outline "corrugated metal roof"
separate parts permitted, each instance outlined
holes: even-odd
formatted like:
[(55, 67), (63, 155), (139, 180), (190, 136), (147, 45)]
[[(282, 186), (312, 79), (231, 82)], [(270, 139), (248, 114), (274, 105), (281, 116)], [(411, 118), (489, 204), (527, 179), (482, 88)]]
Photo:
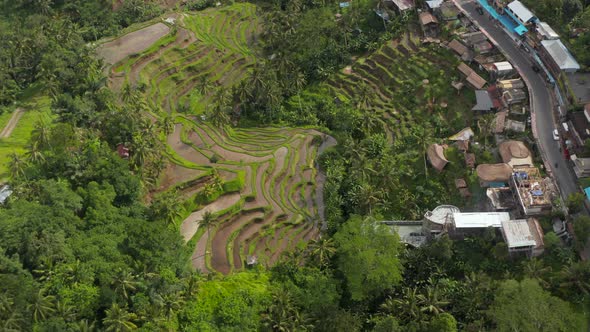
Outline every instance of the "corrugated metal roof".
[(572, 55), (562, 42), (558, 39), (554, 40), (545, 40), (541, 41), (541, 44), (559, 67), (562, 70), (579, 70), (580, 66)]
[(502, 222), (510, 220), (510, 216), (508, 212), (471, 212), (467, 213), (454, 213), (453, 216), (455, 228), (482, 228), (493, 227), (497, 228), (502, 227)]
[(425, 1), (429, 8), (433, 9), (435, 8), (439, 8), (443, 2), (443, 0), (433, 0), (429, 1)]
[(516, 0), (508, 4), (508, 8), (519, 18), (524, 22), (527, 22), (533, 18), (534, 16), (530, 10), (523, 5), (520, 1)]
[(541, 22), (537, 23), (537, 30), (544, 38), (549, 39), (558, 39), (559, 35), (545, 22)]
[(532, 232), (526, 219), (520, 219), (516, 220), (502, 221), (501, 225), (502, 227), (502, 232), (504, 233), (506, 242), (508, 248), (514, 248), (532, 246), (536, 246), (537, 244), (534, 236)]
[(498, 71), (502, 72), (503, 71), (509, 71), (513, 70), (513, 66), (509, 63), (511, 62), (504, 61), (502, 62), (495, 62), (494, 65)]

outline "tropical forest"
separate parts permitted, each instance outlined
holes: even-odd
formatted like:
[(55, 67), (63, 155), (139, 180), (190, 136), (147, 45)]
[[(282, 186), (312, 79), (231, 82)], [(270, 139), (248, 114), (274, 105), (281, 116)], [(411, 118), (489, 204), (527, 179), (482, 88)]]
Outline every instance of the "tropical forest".
[[(436, 38), (426, 38), (419, 17), (429, 1), (410, 1), (414, 8), (401, 11), (386, 0), (255, 0), (0, 0), (0, 309), (0, 331), (410, 331), (421, 332), (484, 331), (587, 331), (590, 318), (590, 264), (581, 254), (590, 243), (590, 218), (581, 212), (581, 195), (557, 202), (549, 214), (538, 216), (544, 251), (537, 255), (511, 252), (506, 235), (494, 226), (455, 237), (451, 228), (435, 234), (422, 226), (440, 205), (463, 211), (487, 211), (486, 189), (473, 168), (465, 165), (464, 152), (448, 138), (471, 127), (470, 151), (478, 163), (493, 163), (498, 157), (494, 115), (473, 112), (477, 92), (467, 85), (459, 89), (462, 60), (446, 44), (464, 30), (459, 19), (441, 22)], [(589, 2), (563, 0), (566, 11), (554, 20), (562, 27), (588, 25)], [(576, 218), (567, 240), (555, 230), (554, 219)], [(441, 172), (430, 157), (432, 146), (444, 146), (445, 169)], [(574, 44), (576, 53), (588, 58), (588, 33)], [(530, 130), (509, 133), (509, 139), (534, 140)], [(544, 0), (539, 10), (555, 13)], [(489, 80), (481, 68), (473, 70)], [(465, 183), (459, 191), (457, 178)]]

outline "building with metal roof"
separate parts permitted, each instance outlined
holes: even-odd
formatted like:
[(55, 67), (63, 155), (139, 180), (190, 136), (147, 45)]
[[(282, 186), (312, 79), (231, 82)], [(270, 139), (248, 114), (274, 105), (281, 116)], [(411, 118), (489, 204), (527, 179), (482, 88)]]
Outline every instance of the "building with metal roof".
[(453, 214), (453, 220), (455, 228), (484, 228), (491, 227), (498, 228), (502, 226), (502, 221), (510, 221), (510, 214), (507, 212), (460, 212)]
[(525, 25), (535, 20), (536, 18), (532, 12), (518, 0), (515, 0), (508, 4), (505, 9), (508, 14), (522, 24)]
[(487, 90), (477, 90), (475, 91), (476, 97), (476, 104), (472, 109), (472, 111), (477, 111), (484, 112), (491, 111), (494, 107), (494, 105), (492, 99), (489, 94)]
[(548, 23), (544, 22), (538, 22), (536, 26), (536, 28), (537, 32), (542, 39), (549, 40), (559, 39), (559, 36)]
[(541, 49), (542, 51), (541, 56), (547, 66), (556, 74), (557, 74), (561, 71), (570, 73), (575, 72), (580, 69), (580, 66), (576, 60), (562, 42), (558, 39), (554, 40), (545, 40), (541, 41), (542, 48)]
[(539, 256), (543, 251), (544, 247), (543, 238), (543, 232), (537, 220), (533, 218), (529, 218), (527, 219), (523, 219), (504, 221), (501, 224), (501, 229), (504, 240), (506, 243), (510, 254), (520, 253), (524, 253), (529, 257)]

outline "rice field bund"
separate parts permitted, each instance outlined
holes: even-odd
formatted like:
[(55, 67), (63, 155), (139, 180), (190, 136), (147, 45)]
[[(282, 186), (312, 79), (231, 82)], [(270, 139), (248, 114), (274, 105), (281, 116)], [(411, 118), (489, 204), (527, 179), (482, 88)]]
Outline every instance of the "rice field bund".
[[(213, 125), (204, 114), (215, 93), (222, 88), (228, 88), (240, 82), (255, 62), (255, 56), (250, 47), (256, 37), (259, 28), (255, 5), (243, 3), (189, 14), (175, 14), (168, 19), (142, 28), (104, 44), (98, 51), (109, 65), (109, 86), (117, 91), (128, 84), (142, 90), (154, 120), (167, 116), (173, 118), (174, 128), (165, 139), (168, 165), (162, 175), (154, 194), (170, 191), (178, 192), (184, 201), (185, 215), (178, 225), (181, 233), (189, 245), (194, 248), (191, 265), (203, 271), (216, 271), (226, 274), (243, 268), (249, 258), (271, 266), (283, 252), (318, 236), (322, 217), (322, 176), (314, 165), (319, 152), (336, 143), (334, 139), (315, 130), (280, 128), (233, 128)], [(208, 212), (214, 221), (204, 225), (202, 221)], [(160, 38), (151, 38), (155, 30)]]

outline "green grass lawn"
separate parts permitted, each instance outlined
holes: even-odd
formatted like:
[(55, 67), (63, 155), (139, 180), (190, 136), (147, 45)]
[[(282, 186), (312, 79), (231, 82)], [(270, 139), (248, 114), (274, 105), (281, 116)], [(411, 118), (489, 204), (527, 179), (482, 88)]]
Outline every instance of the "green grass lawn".
[[(50, 99), (45, 96), (31, 98), (29, 102), (23, 104), (22, 107), (26, 110), (20, 119), (10, 137), (4, 138), (0, 138), (0, 183), (9, 179), (8, 164), (10, 156), (13, 152), (20, 154), (25, 153), (25, 148), (30, 138), (32, 130), (37, 122), (42, 119), (49, 120), (51, 116), (50, 105)], [(12, 114), (11, 111), (0, 115), (0, 128), (3, 128), (9, 120)]]

